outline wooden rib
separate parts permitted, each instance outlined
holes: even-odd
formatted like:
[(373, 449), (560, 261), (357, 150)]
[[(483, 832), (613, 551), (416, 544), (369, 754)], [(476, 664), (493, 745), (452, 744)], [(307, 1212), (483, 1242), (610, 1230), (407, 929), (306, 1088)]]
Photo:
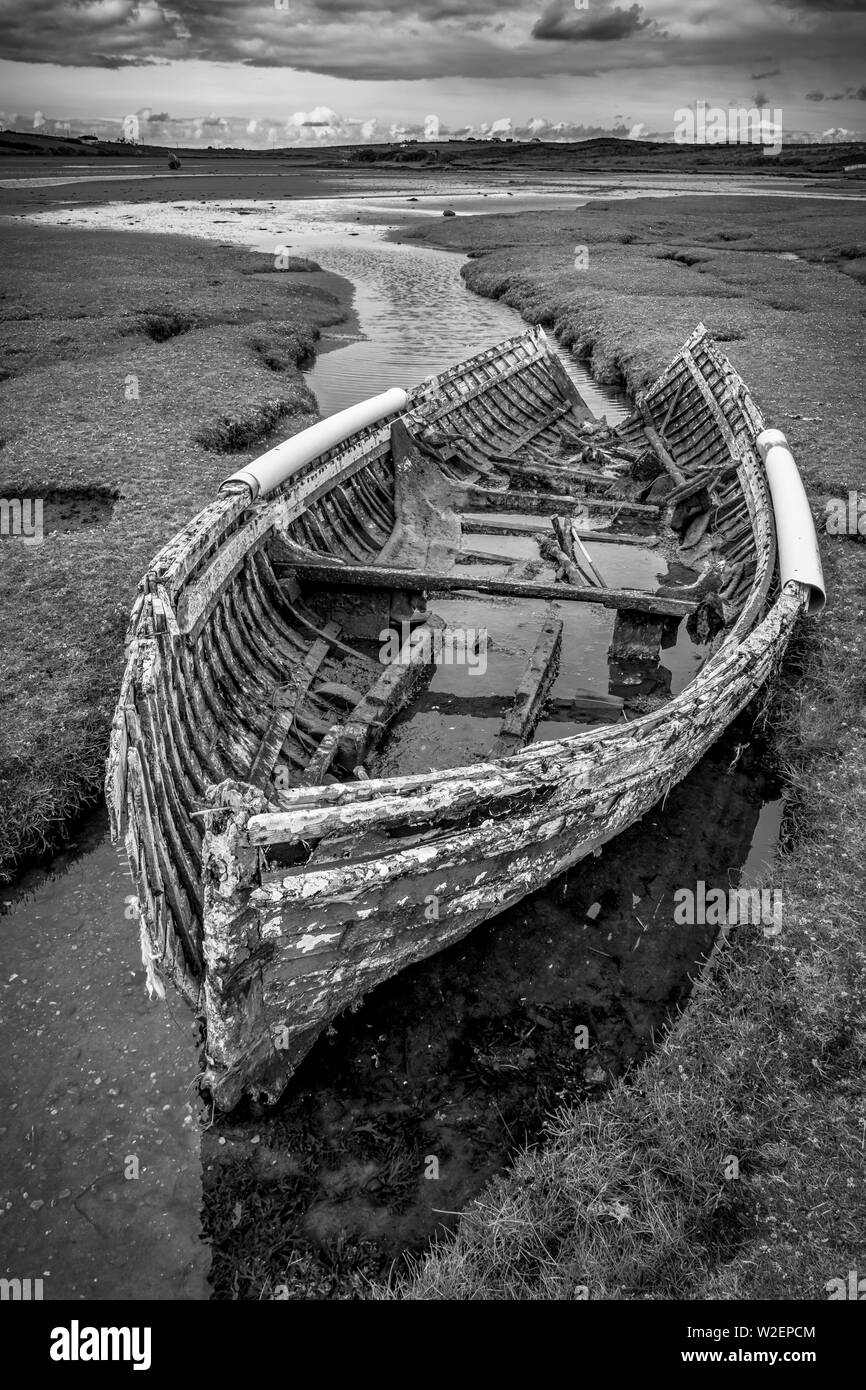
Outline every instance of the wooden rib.
[[(252, 562), (251, 573), (254, 594), (269, 631), (273, 632), (286, 653), (294, 652), (296, 659), (302, 658), (308, 644), (301, 635), (284, 617), (285, 598), (274, 575), (265, 552), (259, 552)], [(265, 562), (269, 565), (266, 571)]]
[(151, 745), (158, 750), (159, 757), (167, 772), (168, 797), (188, 853), (199, 863), (201, 850), (201, 835), (197, 826), (189, 819), (189, 811), (201, 798), (186, 776), (176, 744), (176, 732), (181, 722), (179, 714), (175, 714), (171, 701), (166, 699), (165, 690), (151, 669), (151, 676), (143, 675), (136, 711), (145, 735)]
[(377, 518), (358, 482), (358, 474), (347, 482), (344, 491), (346, 505), (355, 519), (355, 524), (367, 532), (368, 545), (372, 539), (372, 549), (380, 549), (388, 537), (392, 528), (386, 529)]
[(331, 495), (335, 507), (342, 519), (348, 535), (352, 536), (361, 549), (362, 554), (367, 558), (375, 551), (376, 545), (365, 525), (363, 516), (359, 514), (359, 509), (357, 499), (353, 503), (350, 499), (346, 489), (338, 485), (333, 490)]
[(551, 618), (544, 623), (516, 691), (513, 702), (503, 721), (492, 749), (492, 757), (506, 756), (516, 752), (530, 741), (542, 712), (545, 698), (556, 676), (560, 657), (563, 621)]
[(739, 454), (731, 426), (719, 402), (704, 374), (696, 363), (691, 354), (687, 352), (683, 356), (684, 364), (691, 375), (698, 390), (708, 406), (717, 423), (718, 427), (733, 458), (738, 460)]
[(249, 581), (240, 575), (231, 593), (226, 596), (224, 615), (228, 628), (232, 633), (240, 662), (249, 670), (251, 677), (266, 687), (272, 682), (278, 683), (286, 678), (287, 663), (282, 659), (259, 626), (248, 600)]
[(523, 448), (540, 435), (563, 416), (570, 411), (570, 406), (563, 402), (561, 402), (540, 421), (536, 421), (534, 425), (517, 436), (509, 446), (508, 453), (513, 455)]
[(218, 689), (222, 724), (220, 735), (223, 742), (231, 748), (233, 762), (237, 769), (236, 775), (241, 775), (251, 761), (266, 720), (256, 717), (255, 703), (243, 690), (226, 657), (218, 637), (212, 627), (203, 636), (202, 654), (212, 679)]
[(127, 828), (125, 844), (139, 901), (139, 912), (150, 929), (148, 935), (160, 960), (165, 953), (167, 920), (164, 909), (164, 896), (156, 855), (145, 829), (146, 815), (142, 803), (140, 760), (137, 750), (132, 746), (128, 753), (127, 776)]
[(273, 648), (273, 655), (280, 667), (293, 667), (298, 660), (302, 659), (308, 645), (296, 632), (283, 622), (270, 598), (264, 591), (255, 565), (250, 565), (245, 572), (245, 585), (244, 589), (250, 620), (262, 640)]
[(364, 560), (369, 553), (367, 547), (361, 546), (349, 527), (344, 516), (336, 503), (332, 490), (321, 499), (319, 504), (331, 527), (340, 551), (357, 560)]
[[(188, 924), (192, 913), (185, 893), (182, 889), (160, 833), (154, 823), (154, 800), (146, 760), (133, 748), (130, 753), (130, 768), (133, 796), (140, 840), (145, 853), (149, 885), (157, 885), (153, 895), (154, 899), (164, 898), (163, 911), (170, 908), (164, 928), (164, 944), (168, 945), (168, 932), (181, 940), (188, 959), (197, 971), (201, 971), (203, 963), (198, 943), (191, 936)], [(155, 901), (157, 921), (162, 918), (159, 903)]]
[(667, 427), (676, 410), (681, 395), (686, 385), (687, 378), (684, 374), (678, 382), (676, 390), (672, 395), (670, 402), (663, 421), (659, 428), (659, 435), (666, 438)]
[(305, 514), (308, 529), (315, 547), (326, 553), (333, 553), (334, 548), (333, 539), (327, 532), (324, 520), (321, 515), (320, 506), (317, 502), (316, 506), (309, 506)]
[(178, 689), (185, 704), (185, 721), (203, 769), (211, 782), (217, 783), (236, 773), (236, 768), (223, 759), (218, 749), (219, 734), (216, 719), (203, 691), (203, 686), (198, 677), (196, 656), (184, 645), (180, 652), (179, 658), (184, 678)]
[[(330, 641), (320, 637), (313, 643), (302, 666), (294, 676), (294, 687), (284, 705), (276, 710), (272, 716), (252, 763), (247, 778), (248, 782), (265, 790), (272, 772), (280, 755), (287, 735), (295, 718), (296, 711), (306, 697), (315, 676), (330, 650)], [(325, 630), (327, 638), (339, 636), (340, 626), (335, 623), (329, 623)]]
[(393, 515), (389, 518), (383, 506), (375, 496), (371, 486), (364, 474), (360, 473), (353, 479), (358, 493), (364, 503), (368, 513), (382, 532), (384, 536), (383, 545), (393, 531), (394, 523)]
[(260, 721), (264, 722), (262, 706), (268, 702), (271, 685), (246, 645), (243, 632), (239, 627), (232, 596), (226, 595), (223, 604), (215, 611), (209, 630), (217, 657), (222, 661), (223, 669), (233, 684), (242, 705), (248, 712), (247, 723), (252, 728)]
[(201, 761), (198, 750), (191, 741), (189, 727), (194, 722), (189, 713), (181, 668), (174, 648), (164, 644), (153, 670), (154, 688), (149, 690), (145, 681), (141, 685), (142, 698), (153, 704), (155, 715), (165, 716), (166, 734), (170, 742), (176, 779), (189, 806), (202, 796), (210, 779)]
[(151, 813), (155, 830), (158, 823), (162, 838), (164, 857), (160, 859), (162, 877), (167, 886), (174, 916), (195, 946), (194, 960), (198, 967), (201, 963), (197, 926), (202, 912), (202, 887), (200, 878), (201, 844), (196, 848), (191, 844), (190, 831), (198, 832), (178, 797), (166, 764), (164, 744), (148, 710), (142, 707), (140, 722), (135, 711), (129, 708), (130, 733), (142, 753), (142, 775), (146, 786), (150, 788)]

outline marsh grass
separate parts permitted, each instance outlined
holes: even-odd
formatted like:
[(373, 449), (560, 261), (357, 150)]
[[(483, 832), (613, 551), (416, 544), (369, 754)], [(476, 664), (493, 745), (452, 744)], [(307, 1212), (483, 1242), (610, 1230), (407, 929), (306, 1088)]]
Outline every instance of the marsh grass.
[[(122, 670), (124, 637), (135, 587), (150, 558), (216, 492), (226, 470), (220, 452), (229, 448), (238, 459), (313, 421), (316, 406), (297, 365), (311, 354), (322, 327), (345, 318), (348, 287), (332, 277), (322, 286), (292, 276), (257, 278), (264, 258), (180, 238), (9, 226), (1, 232), (7, 280), (0, 316), (15, 349), (11, 375), (0, 383), (5, 442), (0, 457), (0, 495), (7, 496), (26, 478), (29, 496), (50, 497), (63, 490), (115, 500), (106, 522), (48, 535), (38, 547), (5, 542), (0, 551), (0, 611), (2, 618), (0, 789), (0, 881), (30, 857), (60, 843), (69, 820), (101, 795), (108, 728)], [(275, 400), (272, 375), (249, 337), (282, 344), (280, 393)]]
[(225, 453), (243, 452), (266, 440), (282, 421), (299, 413), (312, 414), (315, 410), (315, 400), (311, 393), (299, 388), (293, 397), (286, 399), (268, 400), (239, 411), (222, 415), (216, 421), (202, 426), (193, 436), (194, 441), (210, 452)]
[[(822, 1299), (828, 1281), (864, 1264), (864, 1193), (866, 958), (863, 863), (866, 766), (866, 549), (847, 538), (820, 536), (830, 602), (818, 621), (805, 622), (761, 705), (759, 718), (787, 788), (782, 843), (772, 879), (784, 902), (784, 930), (774, 939), (743, 929), (720, 942), (693, 995), (654, 1054), (601, 1098), (551, 1117), (545, 1136), (464, 1211), (456, 1232), (377, 1289), (376, 1297), (422, 1299)], [(569, 218), (550, 213), (425, 229), (425, 237), (456, 248), (471, 233), (473, 257), (463, 275), (476, 292), (505, 299), (531, 321), (546, 323), (603, 378), (636, 389), (648, 382), (699, 320), (737, 346), (732, 355), (772, 424), (785, 430), (800, 464), (819, 528), (825, 499), (863, 486), (866, 427), (862, 355), (863, 291), (843, 273), (863, 215), (858, 205), (799, 203), (794, 218), (786, 201), (715, 198), (589, 206)], [(575, 273), (570, 252), (575, 243), (590, 245), (589, 270)], [(660, 257), (659, 246), (685, 260), (689, 271)], [(802, 258), (797, 263), (776, 258), (787, 249)]]

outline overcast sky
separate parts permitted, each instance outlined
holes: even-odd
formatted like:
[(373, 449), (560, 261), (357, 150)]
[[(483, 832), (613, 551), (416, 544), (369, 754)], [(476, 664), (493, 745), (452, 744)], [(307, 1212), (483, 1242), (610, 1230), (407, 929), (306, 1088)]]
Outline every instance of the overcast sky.
[(382, 138), (403, 133), (491, 132), (569, 136), (599, 133), (672, 136), (676, 109), (703, 100), (723, 107), (759, 104), (780, 110), (786, 138), (866, 132), (866, 0), (650, 0), (644, 4), (618, 4), (605, 0), (313, 0), (0, 0), (0, 76), (5, 124), (55, 130), (60, 122), (106, 134), (129, 113), (138, 113), (142, 139), (183, 138), (205, 143), (281, 144)]

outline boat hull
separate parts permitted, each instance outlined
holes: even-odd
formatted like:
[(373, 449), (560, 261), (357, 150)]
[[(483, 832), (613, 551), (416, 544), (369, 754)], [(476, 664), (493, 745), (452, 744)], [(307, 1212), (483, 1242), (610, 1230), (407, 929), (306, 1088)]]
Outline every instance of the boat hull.
[[(339, 622), (316, 626), (295, 578), (278, 574), (280, 553), (303, 575), (316, 574), (296, 559), (331, 557), (381, 597), (346, 590), (339, 613), (370, 629), (398, 624), (421, 602), (435, 558), (444, 487), (495, 500), (504, 475), (521, 498), (521, 510), (544, 512), (543, 485), (562, 490), (568, 471), (536, 454), (526, 483), (512, 460), (529, 439), (546, 447), (586, 415), (540, 330), (490, 351), (409, 394), (400, 417), (378, 419), (309, 460), (300, 441), (286, 483), (261, 496), (254, 462), (230, 480), (230, 491), (192, 521), (155, 559), (141, 585), (130, 628), (127, 667), (114, 722), (106, 785), (114, 835), (123, 833), (138, 894), (142, 954), (152, 989), (167, 976), (202, 1017), (206, 1036), (202, 1084), (218, 1106), (229, 1110), (246, 1094), (274, 1102), (324, 1027), (388, 977), (444, 948), (601, 848), (665, 797), (758, 691), (782, 656), (800, 612), (816, 602), (817, 570), (778, 575), (773, 511), (758, 440), (765, 423), (736, 372), (700, 328), (646, 394), (618, 436), (625, 454), (637, 461), (651, 439), (680, 495), (706, 495), (712, 510), (704, 543), (721, 570), (723, 627), (695, 680), (675, 698), (645, 715), (463, 767), (406, 776), (352, 776), (358, 748), (415, 688), (379, 680), (354, 710), (354, 724), (329, 724), (326, 699), (344, 699), (370, 677), (370, 661), (341, 638)], [(584, 494), (612, 526), (622, 511), (641, 522), (660, 511), (635, 498), (610, 500), (609, 469)], [(577, 595), (625, 611), (646, 603), (637, 592), (596, 590)], [(668, 597), (655, 603), (664, 620), (692, 609)], [(550, 505), (561, 517), (570, 500), (549, 490)], [(350, 761), (333, 776), (349, 728)], [(382, 554), (395, 575), (392, 590), (382, 583)]]

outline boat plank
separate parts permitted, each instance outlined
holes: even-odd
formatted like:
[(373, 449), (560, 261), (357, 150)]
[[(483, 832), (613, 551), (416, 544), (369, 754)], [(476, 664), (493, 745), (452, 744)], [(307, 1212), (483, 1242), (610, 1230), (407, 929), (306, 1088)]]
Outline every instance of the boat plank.
[(432, 613), (424, 623), (415, 628), (367, 694), (342, 723), (333, 725), (327, 732), (302, 779), (303, 785), (315, 785), (321, 781), (338, 755), (347, 771), (363, 764), (365, 757), (374, 750), (397, 715), (432, 677), (435, 670), (433, 634), (445, 630), (445, 622)]
[(543, 626), (516, 691), (513, 702), (504, 718), (491, 752), (492, 757), (506, 756), (517, 751), (530, 741), (542, 712), (545, 698), (557, 675), (564, 623), (560, 620), (549, 618)]

